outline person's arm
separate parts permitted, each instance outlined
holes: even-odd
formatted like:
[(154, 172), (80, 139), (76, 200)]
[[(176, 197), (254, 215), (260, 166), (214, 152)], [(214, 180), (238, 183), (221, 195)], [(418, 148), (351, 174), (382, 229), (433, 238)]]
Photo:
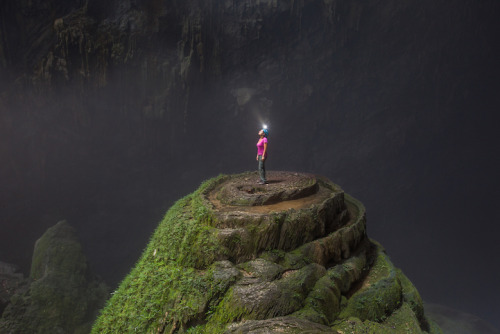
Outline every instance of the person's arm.
[(265, 158), (267, 150), (267, 142), (264, 142), (264, 150), (262, 156), (262, 160), (265, 160)]

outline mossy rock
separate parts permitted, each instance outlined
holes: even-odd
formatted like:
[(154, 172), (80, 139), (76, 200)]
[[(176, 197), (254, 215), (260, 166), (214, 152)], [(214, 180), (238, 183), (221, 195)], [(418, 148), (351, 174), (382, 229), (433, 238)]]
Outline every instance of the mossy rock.
[[(289, 314), (301, 308), (304, 300), (319, 278), (325, 274), (325, 268), (314, 263), (300, 269), (286, 272), (281, 278), (270, 282), (252, 278), (248, 278), (240, 281), (233, 287), (230, 295), (221, 305), (214, 314), (214, 318), (219, 322), (229, 323), (235, 321), (251, 319), (258, 319), (260, 320), (282, 316)], [(234, 319), (231, 316), (231, 310), (241, 310)]]
[(79, 242), (76, 237), (74, 229), (64, 220), (47, 230), (43, 236), (36, 242), (31, 271), (31, 282), (27, 288), (11, 298), (11, 302), (4, 312), (0, 321), (0, 333), (88, 333), (97, 314), (97, 310), (103, 305), (108, 293), (106, 285), (91, 273)]
[(249, 276), (260, 278), (265, 281), (270, 281), (275, 279), (279, 277), (285, 270), (282, 266), (276, 263), (267, 260), (262, 258), (260, 258), (241, 264), (238, 267), (241, 269)]
[(436, 334), (442, 334), (442, 331), (434, 324), (426, 330), (422, 329), (419, 320), (408, 303), (403, 303), (401, 307), (396, 310), (382, 322), (379, 322), (367, 320), (363, 321), (355, 317), (350, 317), (337, 322), (332, 328), (338, 332), (336, 333), (353, 334), (392, 334), (396, 333), (415, 334), (431, 333)]
[(359, 281), (346, 295), (345, 305), (334, 324), (333, 328), (344, 333), (373, 333), (377, 334), (394, 333), (441, 333), (439, 328), (425, 317), (422, 300), (417, 290), (407, 277), (398, 269), (394, 267), (381, 245), (372, 240), (372, 250), (370, 254), (373, 262), (363, 280)]
[(397, 277), (396, 269), (392, 264), (386, 254), (381, 250), (378, 247), (374, 255), (374, 262), (368, 274), (363, 281), (359, 283), (359, 287), (348, 299), (348, 303), (340, 315), (341, 319), (347, 316), (353, 316), (362, 320), (367, 320), (380, 322), (384, 320), (390, 313), (401, 305), (402, 299), (402, 291), (401, 284)]
[(341, 310), (342, 295), (346, 293), (350, 290), (352, 285), (360, 279), (364, 273), (364, 269), (366, 264), (366, 255), (361, 249), (358, 254), (343, 262), (328, 269), (325, 275), (318, 280), (306, 299), (303, 308), (293, 314), (296, 317), (305, 319), (326, 325), (331, 324), (338, 316)]
[[(336, 231), (347, 223), (349, 218), (344, 200), (344, 193), (339, 187), (332, 184), (326, 185), (326, 181), (316, 182), (316, 178), (306, 177), (304, 183), (308, 183), (314, 180), (314, 184), (319, 190), (303, 198), (297, 199), (282, 199), (274, 205), (258, 205), (250, 204), (246, 205), (226, 204), (218, 200), (220, 192), (224, 192), (225, 187), (237, 188), (240, 181), (243, 185), (249, 177), (247, 173), (222, 178), (220, 182), (209, 191), (204, 191), (203, 195), (206, 206), (214, 212), (213, 226), (218, 229), (218, 237), (231, 261), (238, 263), (245, 262), (257, 257), (267, 250), (276, 250), (291, 251), (302, 245), (326, 236), (333, 231)], [(275, 179), (266, 192), (272, 197), (290, 187), (292, 193), (297, 184), (288, 185), (285, 180), (281, 184)], [(346, 256), (349, 252), (349, 246), (343, 245)], [(281, 173), (276, 175), (294, 175), (294, 173)], [(360, 234), (364, 237), (364, 225)]]
[(319, 191), (303, 198), (287, 200), (275, 204), (241, 206), (222, 204), (217, 200), (217, 190), (228, 181), (238, 184), (238, 178), (244, 179), (254, 174), (245, 173), (231, 176), (222, 175), (203, 183), (198, 190), (175, 203), (166, 214), (136, 265), (114, 293), (92, 329), (93, 333), (139, 332), (144, 333), (266, 333), (276, 331), (287, 333), (336, 333), (330, 326), (344, 326), (354, 319), (364, 328), (385, 328), (385, 322), (407, 312), (412, 314), (418, 328), (422, 328), (423, 316), (420, 298), (410, 281), (394, 267), (381, 247), (367, 238), (364, 205), (342, 192), (341, 188), (317, 176)]
[(312, 175), (287, 172), (269, 172), (267, 177), (271, 180), (268, 184), (262, 185), (257, 185), (258, 176), (254, 173), (246, 173), (243, 177), (231, 178), (228, 182), (224, 182), (217, 191), (216, 198), (225, 204), (240, 206), (249, 206), (266, 205), (305, 197), (316, 193), (319, 189), (316, 178)]
[(403, 300), (405, 302), (409, 305), (419, 321), (426, 322), (424, 314), (424, 307), (423, 302), (419, 293), (415, 286), (411, 282), (404, 274), (401, 270), (397, 269), (397, 277), (400, 283), (402, 288)]
[(274, 333), (297, 334), (307, 334), (338, 333), (327, 326), (324, 326), (307, 320), (290, 317), (279, 317), (262, 321), (254, 320), (231, 324), (225, 332), (227, 334), (233, 333), (236, 334), (250, 333), (257, 334)]

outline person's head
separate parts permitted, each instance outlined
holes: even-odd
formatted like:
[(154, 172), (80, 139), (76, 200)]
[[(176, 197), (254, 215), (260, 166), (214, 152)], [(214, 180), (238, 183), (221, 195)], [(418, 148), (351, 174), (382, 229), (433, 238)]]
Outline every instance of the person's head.
[(268, 129), (261, 129), (258, 134), (260, 135), (258, 136), (267, 137), (268, 135)]

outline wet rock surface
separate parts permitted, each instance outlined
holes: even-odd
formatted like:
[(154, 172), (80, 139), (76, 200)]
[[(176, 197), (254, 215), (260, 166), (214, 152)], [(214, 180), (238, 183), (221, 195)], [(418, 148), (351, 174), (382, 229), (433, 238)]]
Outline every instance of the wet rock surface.
[(228, 205), (251, 206), (274, 204), (280, 202), (302, 198), (317, 193), (319, 188), (316, 178), (312, 175), (303, 174), (288, 172), (270, 172), (268, 175), (268, 184), (261, 185), (257, 183), (254, 177), (246, 177), (227, 180), (219, 187), (212, 192), (214, 197), (224, 204)]
[[(269, 185), (256, 185), (257, 173), (222, 175), (205, 183), (194, 193), (176, 203), (168, 212), (137, 265), (115, 293), (93, 328), (94, 334), (109, 331), (127, 331), (136, 327), (142, 332), (172, 333), (176, 332), (205, 333), (357, 333), (365, 331), (372, 333), (386, 333), (411, 325), (411, 333), (440, 333), (440, 329), (425, 317), (421, 299), (411, 282), (392, 264), (381, 246), (367, 237), (365, 211), (362, 204), (348, 195), (338, 186), (320, 176), (289, 172), (269, 172)], [(138, 309), (150, 319), (147, 323), (134, 316)], [(174, 283), (167, 284), (164, 277), (178, 277)], [(143, 295), (158, 296), (154, 301)], [(163, 305), (156, 309), (150, 305)]]
[(343, 226), (348, 222), (350, 215), (344, 201), (344, 194), (341, 189), (322, 179), (312, 175), (287, 172), (269, 172), (269, 184), (256, 186), (254, 173), (249, 173), (225, 179), (213, 189), (207, 192), (205, 196), (208, 205), (213, 209), (217, 219), (214, 223), (217, 229), (220, 242), (227, 248), (227, 252), (232, 260), (238, 263), (254, 258), (263, 251), (271, 249), (289, 251), (320, 238)]

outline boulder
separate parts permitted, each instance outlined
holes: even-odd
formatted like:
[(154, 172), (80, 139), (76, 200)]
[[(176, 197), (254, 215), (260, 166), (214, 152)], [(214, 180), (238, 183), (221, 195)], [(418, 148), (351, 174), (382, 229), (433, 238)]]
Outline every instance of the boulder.
[(29, 283), (27, 288), (12, 296), (0, 320), (0, 333), (88, 333), (99, 309), (107, 297), (107, 286), (90, 271), (88, 264), (74, 230), (66, 221), (60, 221), (54, 226), (48, 229), (35, 245)]

